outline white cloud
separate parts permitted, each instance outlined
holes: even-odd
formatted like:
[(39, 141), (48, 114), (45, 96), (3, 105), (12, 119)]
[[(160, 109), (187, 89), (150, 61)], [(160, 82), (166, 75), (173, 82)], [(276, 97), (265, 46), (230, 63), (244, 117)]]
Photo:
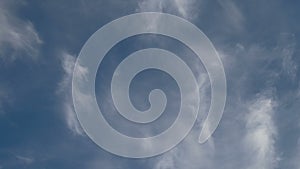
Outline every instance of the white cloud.
[[(35, 59), (38, 54), (38, 47), (42, 44), (42, 40), (40, 38), (33, 25), (30, 21), (21, 19), (16, 15), (15, 10), (20, 4), (15, 1), (9, 1), (5, 0), (0, 2), (0, 26), (1, 24), (0, 31), (0, 58), (8, 60), (14, 60), (23, 53), (34, 59)], [(21, 1), (21, 5), (23, 4)]]
[(155, 0), (144, 0), (138, 3), (138, 9), (136, 9), (140, 12), (156, 11), (161, 12), (163, 9), (163, 2), (165, 1)]
[(148, 12), (150, 11), (161, 12), (170, 10), (187, 19), (191, 19), (195, 18), (198, 14), (198, 9), (195, 8), (196, 5), (202, 1), (190, 0), (189, 1), (183, 0), (143, 0), (139, 2), (138, 9), (136, 9), (140, 12)]
[[(289, 126), (283, 124), (291, 122), (290, 117), (282, 118), (282, 124), (278, 125), (277, 118), (283, 115), (276, 115), (277, 111), (277, 105), (284, 106), (279, 108), (285, 112), (277, 112), (280, 113), (289, 114), (289, 108), (284, 108), (287, 102), (291, 104), (291, 100), (297, 93), (285, 83), (282, 87), (282, 76), (297, 80), (297, 66), (295, 52), (296, 49), (295, 36), (289, 33), (282, 33), (275, 41), (275, 45), (267, 45), (262, 42), (258, 44), (252, 43), (239, 43), (235, 46), (224, 44), (223, 48), (225, 55), (223, 62), (227, 71), (228, 82), (232, 84), (227, 86), (231, 89), (229, 101), (226, 106), (232, 109), (229, 116), (230, 120), (222, 119), (224, 123), (238, 123), (240, 128), (239, 131), (231, 126), (228, 130), (238, 133), (240, 136), (245, 134), (244, 138), (236, 136), (229, 143), (235, 145), (235, 150), (227, 150), (226, 153), (231, 155), (233, 160), (238, 158), (239, 162), (227, 161), (232, 166), (223, 168), (246, 168), (251, 169), (255, 168), (266, 169), (274, 169), (286, 164), (284, 160), (286, 156), (290, 157), (290, 152), (286, 152), (285, 147), (281, 143), (281, 137), (285, 137), (287, 133), (279, 133), (279, 131), (291, 130), (293, 123)], [(289, 91), (285, 94), (277, 97), (276, 93), (262, 93), (255, 99), (249, 102), (248, 100), (254, 92), (272, 89), (281, 91), (281, 87)], [(299, 168), (299, 153), (293, 161), (295, 168)], [(218, 141), (223, 138), (218, 137), (215, 141), (219, 145), (228, 145)], [(224, 125), (220, 127), (222, 131), (228, 137), (233, 136), (224, 131)], [(287, 93), (292, 90), (294, 95), (290, 98)], [(287, 97), (288, 101), (281, 99)], [(232, 119), (237, 117), (237, 122)], [(242, 128), (245, 123), (246, 129)], [(237, 100), (234, 104), (232, 100)], [(228, 112), (224, 112), (225, 117)], [(243, 112), (248, 112), (246, 116)], [(217, 151), (221, 148), (216, 147)], [(242, 106), (241, 110), (238, 106)], [(287, 84), (291, 83), (288, 80)], [(280, 88), (275, 88), (279, 86), (280, 84)]]
[(208, 141), (203, 144), (198, 143), (199, 135), (201, 130), (201, 126), (206, 116), (206, 112), (208, 111), (210, 103), (209, 96), (209, 81), (207, 76), (205, 73), (201, 73), (198, 78), (201, 92), (200, 95), (201, 104), (198, 118), (192, 130), (188, 134), (186, 138), (179, 144), (176, 147), (160, 156), (155, 163), (154, 169), (177, 169), (186, 168), (190, 169), (209, 168), (213, 168), (214, 164), (215, 152), (216, 154), (215, 147), (215, 141), (213, 137), (214, 136), (210, 137)]
[(193, 19), (197, 17), (199, 13), (199, 7), (200, 6), (196, 5), (201, 3), (201, 0), (195, 1), (197, 0), (174, 0), (175, 4), (177, 10), (181, 16), (187, 19)]
[(73, 105), (70, 103), (66, 102), (64, 105), (64, 111), (67, 124), (70, 130), (74, 133), (79, 135), (83, 135), (83, 131), (77, 119), (76, 115), (74, 111)]
[(282, 68), (284, 73), (292, 79), (294, 80), (296, 78), (297, 68), (298, 67), (293, 58), (296, 47), (295, 36), (294, 34), (286, 33), (281, 33), (279, 37), (278, 44), (276, 48), (275, 47), (275, 52), (278, 52), (279, 55), (282, 60)]
[[(228, 119), (222, 119), (224, 123), (235, 123), (237, 119), (241, 121), (241, 125), (231, 126), (227, 128), (223, 126), (219, 126), (225, 133), (214, 139), (210, 139), (208, 143), (201, 145), (197, 142), (200, 131), (193, 130), (183, 142), (175, 148), (159, 157), (154, 166), (155, 169), (184, 168), (194, 169), (205, 168), (224, 168), (275, 169), (280, 158), (277, 154), (275, 144), (277, 137), (277, 129), (273, 119), (276, 107), (276, 102), (273, 97), (262, 94), (250, 102), (243, 100), (243, 91), (245, 83), (238, 83), (236, 96), (233, 100), (239, 100), (244, 110), (231, 106), (232, 112), (225, 112), (230, 114)], [(233, 67), (233, 71), (242, 72), (231, 79), (239, 82), (239, 78), (248, 80), (246, 82), (257, 80), (252, 76), (258, 76), (269, 77), (265, 80), (274, 80), (273, 76), (265, 76), (265, 74), (275, 73), (270, 67), (257, 69), (258, 63), (268, 63), (279, 58), (274, 59), (269, 57), (273, 51), (257, 45), (247, 46), (248, 45), (237, 44), (238, 51), (237, 55), (239, 55), (235, 58), (229, 54), (222, 55), (225, 63)], [(243, 14), (233, 1), (219, 1), (224, 11), (228, 18), (229, 22), (233, 24), (233, 28), (238, 31), (243, 30), (244, 18)], [(170, 1), (145, 0), (140, 2), (138, 11), (163, 11), (167, 8)], [(285, 48), (280, 48), (283, 54), (283, 61), (282, 65), (285, 72), (291, 74), (295, 73), (295, 64), (291, 61), (293, 50), (290, 45)], [(74, 62), (74, 57), (65, 53), (63, 65), (66, 73), (66, 78), (61, 82), (62, 86), (70, 86), (70, 77), (73, 70)], [(70, 102), (66, 102), (66, 106), (70, 113), (67, 117), (69, 128), (76, 133), (79, 126)], [(184, 5), (185, 1), (176, 1), (177, 10), (183, 17), (188, 18), (192, 15), (188, 8)], [(251, 66), (246, 70), (242, 69), (239, 65), (248, 68), (244, 63)], [(97, 161), (94, 165), (98, 167), (103, 165)], [(249, 70), (254, 74), (242, 74)], [(230, 58), (236, 64), (232, 66)], [(239, 61), (240, 54), (244, 56)], [(228, 144), (228, 140), (233, 141)], [(237, 126), (242, 128), (233, 128)], [(226, 105), (232, 104), (233, 101)], [(220, 148), (221, 146), (226, 148)]]
[(155, 169), (171, 169), (175, 168), (175, 157), (177, 157), (176, 148), (175, 148), (168, 153), (172, 154), (173, 155), (163, 156), (162, 157), (157, 163), (156, 162)]
[(34, 158), (22, 156), (20, 155), (16, 155), (16, 158), (20, 161), (27, 165), (32, 164), (34, 162)]
[[(76, 58), (73, 56), (67, 53), (62, 53), (62, 67), (64, 71), (64, 75), (63, 78), (59, 84), (58, 91), (57, 89), (58, 94), (62, 94), (63, 98), (63, 102), (62, 107), (68, 128), (75, 134), (78, 135), (83, 135), (84, 133), (80, 125), (75, 113), (72, 100), (72, 92), (71, 94), (72, 88), (72, 79), (73, 69), (75, 64)], [(85, 70), (82, 70), (83, 74)]]
[(229, 26), (235, 30), (236, 31), (242, 31), (243, 29), (245, 20), (243, 15), (241, 11), (235, 3), (231, 0), (218, 0), (218, 2), (221, 6), (226, 17), (226, 20), (227, 24), (230, 23)]
[[(11, 61), (15, 60), (18, 57), (23, 56), (27, 56), (31, 59), (36, 59), (39, 51), (39, 47), (42, 43), (42, 41), (34, 28), (33, 24), (29, 21), (20, 19), (18, 15), (17, 17), (16, 11), (19, 6), (24, 5), (24, 1), (6, 0), (2, 0), (0, 3), (0, 60)], [(0, 84), (0, 115), (6, 114), (5, 108), (11, 104), (14, 99), (12, 95), (12, 90), (7, 86), (3, 86), (3, 84)]]
[(277, 130), (274, 124), (273, 120), (274, 110), (276, 103), (273, 99), (263, 96), (258, 97), (249, 107), (249, 113), (245, 116), (246, 128), (246, 133), (245, 137), (243, 141), (245, 149), (247, 153), (248, 161), (248, 166), (245, 168), (252, 169), (258, 169), (256, 168), (265, 169), (272, 169), (276, 168), (279, 158), (277, 155), (275, 148), (275, 143), (277, 136)]
[[(177, 169), (185, 168), (192, 169), (207, 168), (211, 168), (213, 161), (215, 151), (213, 138), (211, 138), (204, 144), (199, 144), (198, 139), (200, 133), (200, 129), (199, 124), (196, 124), (192, 131), (188, 135), (182, 142), (173, 149), (162, 155), (158, 157), (153, 166), (156, 169)], [(141, 12), (151, 11), (162, 12), (173, 12), (187, 19), (192, 19), (197, 16), (199, 11), (196, 11), (194, 7), (197, 6), (200, 1), (196, 1), (192, 0), (191, 1), (179, 0), (167, 0), (163, 1), (157, 0), (144, 0), (139, 3), (138, 11)], [(199, 75), (197, 79), (200, 84), (201, 88), (201, 96), (202, 101), (201, 112), (205, 112), (209, 103), (207, 103), (207, 97), (209, 89), (207, 85), (208, 81), (207, 76), (203, 74), (199, 70)], [(195, 64), (194, 68), (198, 71), (199, 69)], [(201, 121), (201, 119), (197, 119), (197, 123)], [(156, 25), (153, 22), (151, 26)]]
[(198, 142), (199, 130), (193, 130), (193, 131), (189, 133), (189, 134), (182, 143), (176, 146), (175, 148), (161, 156), (156, 163), (154, 167), (156, 169), (177, 169), (186, 168), (191, 169), (208, 168), (212, 168), (213, 164), (213, 161), (215, 153), (215, 149), (214, 142), (212, 138), (204, 144), (199, 144)]
[[(225, 117), (222, 124), (218, 130), (223, 130), (204, 144), (199, 144), (197, 141), (197, 137), (199, 133), (198, 129), (193, 129), (186, 139), (172, 150), (162, 155), (156, 163), (155, 169), (176, 169), (187, 168), (191, 169), (208, 168), (219, 168), (230, 169), (234, 168), (253, 169), (275, 169), (280, 158), (277, 154), (275, 144), (277, 137), (277, 130), (273, 120), (273, 119), (277, 102), (272, 98), (264, 94), (262, 94), (255, 99), (249, 102), (247, 101), (243, 101), (243, 109), (235, 108), (235, 112), (225, 112), (230, 118)], [(236, 120), (241, 121), (240, 126), (237, 124)]]

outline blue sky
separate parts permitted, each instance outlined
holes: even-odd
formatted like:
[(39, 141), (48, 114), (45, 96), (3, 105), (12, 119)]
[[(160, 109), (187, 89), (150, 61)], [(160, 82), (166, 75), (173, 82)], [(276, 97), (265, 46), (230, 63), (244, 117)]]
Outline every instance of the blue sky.
[[(203, 169), (218, 168), (231, 169), (235, 168), (250, 169), (299, 169), (300, 163), (300, 84), (300, 56), (300, 46), (299, 1), (267, 0), (242, 1), (228, 0), (211, 1), (207, 0), (164, 0), (135, 0), (89, 1), (85, 0), (61, 1), (0, 0), (0, 132), (2, 136), (0, 140), (0, 169), (70, 169), (100, 169), (136, 168), (155, 169)], [(168, 98), (168, 104), (163, 116), (152, 124), (140, 125), (129, 123), (115, 111), (109, 91), (110, 76), (119, 62), (132, 52), (143, 48), (156, 47), (167, 49), (177, 54), (191, 66), (201, 88), (201, 114), (192, 130), (183, 142), (167, 153), (147, 159), (131, 159), (115, 156), (103, 150), (91, 141), (83, 131), (77, 120), (73, 107), (71, 92), (71, 83), (73, 67), (82, 46), (93, 33), (107, 23), (124, 15), (145, 11), (165, 12), (185, 18), (200, 28), (213, 43), (221, 58), (226, 74), (228, 90), (227, 101), (223, 117), (215, 133), (205, 144), (200, 145), (197, 141), (202, 123), (210, 103), (210, 83), (206, 72), (202, 64), (186, 46), (171, 38), (151, 35), (142, 35), (129, 38), (116, 45), (107, 55), (97, 74), (96, 85), (97, 101), (108, 113), (104, 116), (117, 131), (136, 137), (154, 135), (161, 132), (174, 121), (179, 100), (178, 87), (172, 77), (160, 71), (152, 70), (142, 72), (133, 80), (130, 90), (130, 95), (133, 103), (140, 111), (149, 108), (148, 92), (158, 87), (165, 91)]]

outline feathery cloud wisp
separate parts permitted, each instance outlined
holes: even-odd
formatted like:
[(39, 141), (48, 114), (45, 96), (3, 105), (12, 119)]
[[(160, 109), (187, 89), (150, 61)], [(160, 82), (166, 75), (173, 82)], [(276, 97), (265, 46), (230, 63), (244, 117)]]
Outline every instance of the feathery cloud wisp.
[(62, 80), (60, 81), (59, 86), (57, 92), (63, 96), (63, 104), (62, 106), (68, 128), (75, 134), (78, 135), (83, 135), (83, 131), (76, 116), (76, 114), (74, 110), (72, 99), (72, 92), (71, 94), (72, 86), (72, 81), (73, 69), (75, 64), (76, 58), (73, 56), (67, 53), (62, 53), (62, 67), (64, 71), (64, 75)]
[(195, 6), (196, 5), (202, 1), (189, 0), (191, 1), (179, 0), (173, 0), (175, 1), (169, 0), (162, 1), (158, 0), (142, 0), (144, 1), (140, 1), (138, 5), (137, 11), (142, 12), (150, 12), (148, 11), (155, 12), (162, 12), (166, 10), (170, 10), (187, 19), (193, 19), (199, 13), (193, 11)]
[(18, 6), (15, 1), (9, 1), (5, 0), (0, 2), (0, 26), (1, 24), (0, 31), (0, 58), (8, 60), (13, 60), (20, 56), (20, 54), (24, 53), (30, 57), (30, 58), (35, 59), (39, 51), (39, 46), (43, 43), (33, 25), (31, 21), (25, 20), (25, 21), (21, 19), (15, 14), (15, 10)]

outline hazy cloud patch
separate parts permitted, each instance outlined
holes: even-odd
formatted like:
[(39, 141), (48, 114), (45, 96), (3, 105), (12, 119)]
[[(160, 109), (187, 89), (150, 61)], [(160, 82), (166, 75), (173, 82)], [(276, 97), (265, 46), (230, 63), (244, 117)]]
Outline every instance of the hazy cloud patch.
[(277, 130), (273, 120), (274, 110), (276, 106), (276, 102), (271, 98), (264, 96), (259, 96), (249, 107), (249, 113), (245, 116), (246, 128), (246, 134), (243, 142), (244, 142), (245, 149), (248, 155), (248, 159), (249, 165), (245, 168), (252, 169), (260, 168), (263, 169), (272, 169), (276, 168), (279, 158), (276, 152), (275, 144), (277, 137)]
[(0, 2), (0, 26), (1, 24), (0, 31), (0, 58), (7, 60), (14, 60), (18, 57), (20, 57), (25, 54), (32, 59), (36, 59), (39, 52), (39, 46), (43, 43), (37, 32), (34, 27), (31, 21), (21, 19), (17, 16), (16, 11), (18, 7), (25, 4), (23, 1), (17, 1), (13, 0), (11, 1), (5, 0)]

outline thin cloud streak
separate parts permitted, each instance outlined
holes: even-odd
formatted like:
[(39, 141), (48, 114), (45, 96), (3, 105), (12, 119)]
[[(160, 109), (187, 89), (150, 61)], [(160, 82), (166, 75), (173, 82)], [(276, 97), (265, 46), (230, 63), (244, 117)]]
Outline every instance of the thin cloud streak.
[(235, 3), (231, 0), (218, 0), (218, 2), (221, 6), (226, 17), (226, 22), (231, 24), (229, 24), (233, 30), (240, 32), (244, 30), (244, 25), (245, 19), (241, 11)]
[(34, 158), (22, 156), (20, 155), (16, 155), (16, 158), (20, 161), (27, 165), (31, 164), (35, 161)]

